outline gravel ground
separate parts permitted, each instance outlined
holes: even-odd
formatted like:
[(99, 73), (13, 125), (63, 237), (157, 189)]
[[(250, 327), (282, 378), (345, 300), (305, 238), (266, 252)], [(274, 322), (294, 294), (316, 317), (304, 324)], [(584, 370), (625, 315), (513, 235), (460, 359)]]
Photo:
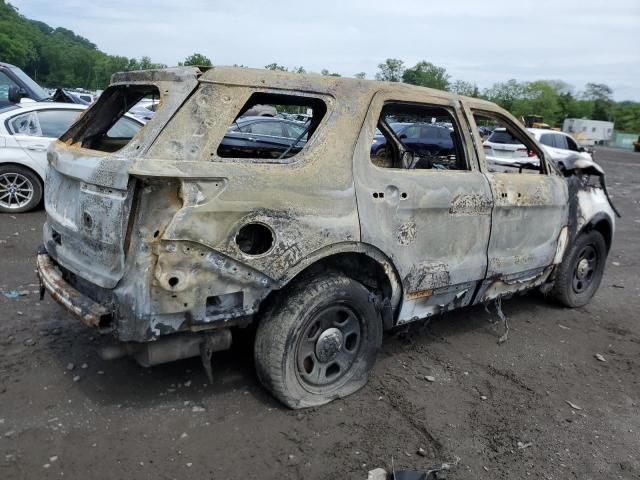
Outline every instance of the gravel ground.
[(495, 313), (478, 307), (464, 309), (386, 336), (383, 351), (367, 386), (352, 396), (315, 410), (293, 411), (283, 408), (259, 386), (253, 369), (250, 339), (239, 338), (230, 351), (214, 355), (214, 384), (210, 386), (198, 359), (145, 369), (128, 359), (106, 362), (99, 359), (94, 348), (105, 340), (81, 325), (50, 299), (38, 300), (33, 257), (40, 238), (44, 212), (0, 216), (0, 289), (21, 292), (16, 300), (0, 295), (0, 479), (80, 478), (122, 479), (243, 478), (363, 479), (375, 467), (424, 469), (446, 461), (453, 465), (448, 478), (640, 479), (640, 289), (638, 282), (640, 243), (640, 154), (602, 148), (596, 155), (606, 169), (615, 203), (622, 212), (600, 290), (588, 306), (573, 310), (562, 308), (535, 292), (502, 302), (511, 327), (508, 342), (497, 345), (503, 328)]

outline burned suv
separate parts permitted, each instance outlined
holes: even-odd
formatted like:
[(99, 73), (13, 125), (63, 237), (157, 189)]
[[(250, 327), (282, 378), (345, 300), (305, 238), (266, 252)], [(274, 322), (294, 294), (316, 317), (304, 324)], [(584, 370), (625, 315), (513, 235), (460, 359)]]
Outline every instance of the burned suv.
[[(105, 357), (133, 356), (144, 366), (200, 355), (210, 376), (212, 352), (227, 349), (237, 329), (256, 324), (254, 355), (258, 378), (277, 398), (292, 408), (320, 405), (358, 390), (365, 384), (381, 346), (383, 331), (410, 322), (538, 287), (550, 292), (567, 307), (587, 304), (599, 286), (614, 230), (614, 218), (599, 165), (580, 158), (568, 163), (562, 172), (552, 165), (535, 139), (508, 113), (489, 102), (410, 85), (239, 68), (188, 68), (119, 73), (99, 99), (49, 150), (44, 245), (36, 259), (43, 289), (89, 326), (114, 335), (120, 342), (102, 349)], [(283, 121), (260, 133), (260, 141), (224, 141), (256, 105), (271, 106), (279, 112), (306, 115), (291, 135)], [(487, 160), (478, 128), (489, 124), (504, 127), (526, 148), (526, 156), (496, 166)], [(161, 99), (156, 115), (131, 139), (110, 137), (105, 134), (129, 108), (145, 97)], [(453, 146), (445, 150), (414, 148), (390, 126), (395, 123), (434, 124), (447, 132)], [(372, 152), (372, 142), (382, 134), (386, 146), (382, 154)]]

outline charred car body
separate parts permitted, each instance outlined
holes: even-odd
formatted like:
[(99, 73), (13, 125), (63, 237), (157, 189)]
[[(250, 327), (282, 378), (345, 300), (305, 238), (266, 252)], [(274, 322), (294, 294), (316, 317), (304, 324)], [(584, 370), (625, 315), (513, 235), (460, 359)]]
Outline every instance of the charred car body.
[[(38, 254), (38, 271), (44, 289), (88, 325), (113, 334), (122, 342), (102, 353), (111, 357), (133, 354), (144, 366), (201, 354), (210, 375), (210, 353), (230, 347), (232, 328), (257, 322), (254, 359), (260, 380), (279, 399), (293, 408), (322, 404), (363, 387), (381, 344), (383, 330), (460, 307), (489, 301), (537, 287), (551, 291), (567, 306), (585, 305), (597, 290), (614, 232), (614, 214), (600, 182), (597, 164), (577, 162), (560, 173), (546, 159), (540, 146), (507, 112), (486, 101), (408, 85), (237, 68), (182, 68), (117, 74), (99, 100), (49, 149), (44, 247)], [(220, 148), (231, 126), (255, 105), (294, 106), (312, 113), (300, 135), (285, 149)], [(476, 119), (494, 119), (511, 130), (530, 151), (529, 162), (496, 172), (485, 158)], [(451, 124), (452, 150), (444, 154), (412, 152), (389, 125), (392, 121)], [(160, 105), (152, 120), (128, 143), (111, 140), (103, 134), (136, 102), (148, 95), (160, 96)], [(384, 157), (373, 155), (370, 150), (377, 128), (387, 140)]]

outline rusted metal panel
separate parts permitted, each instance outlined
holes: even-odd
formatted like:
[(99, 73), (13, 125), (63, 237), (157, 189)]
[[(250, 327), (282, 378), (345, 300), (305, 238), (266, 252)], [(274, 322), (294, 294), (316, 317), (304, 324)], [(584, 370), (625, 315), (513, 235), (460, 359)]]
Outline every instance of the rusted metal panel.
[(557, 242), (561, 231), (567, 224), (568, 207), (567, 200), (567, 187), (564, 178), (556, 175), (538, 174), (487, 173), (494, 196), (494, 208), (492, 214), (492, 232), (488, 250), (488, 261), (489, 265), (487, 276), (492, 278), (498, 275), (505, 275), (546, 266), (552, 263), (557, 250)]
[(106, 322), (111, 319), (112, 313), (109, 309), (93, 301), (66, 283), (56, 268), (49, 255), (41, 252), (37, 257), (37, 269), (39, 278), (43, 286), (55, 301), (59, 303), (79, 318), (85, 325), (98, 328), (104, 327)]

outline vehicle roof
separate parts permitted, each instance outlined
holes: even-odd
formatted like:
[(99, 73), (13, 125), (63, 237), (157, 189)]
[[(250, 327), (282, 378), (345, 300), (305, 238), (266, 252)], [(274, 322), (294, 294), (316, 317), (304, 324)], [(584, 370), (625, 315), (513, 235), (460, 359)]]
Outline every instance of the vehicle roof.
[(22, 103), (15, 105), (18, 107), (26, 111), (44, 109), (52, 109), (50, 108), (58, 109), (79, 110), (83, 110), (87, 108), (87, 105), (76, 104), (72, 103), (58, 102), (30, 102), (26, 103)]
[(132, 82), (175, 81), (183, 80), (195, 76), (202, 82), (262, 88), (266, 87), (287, 90), (296, 90), (334, 95), (338, 92), (348, 92), (361, 96), (369, 97), (378, 91), (384, 90), (409, 95), (413, 92), (427, 93), (432, 96), (447, 99), (466, 99), (477, 105), (485, 105), (495, 110), (495, 104), (488, 101), (475, 98), (462, 96), (455, 93), (397, 82), (384, 82), (373, 80), (359, 79), (344, 77), (326, 76), (319, 74), (306, 74), (239, 67), (217, 66), (210, 67), (178, 67), (154, 70), (120, 72), (112, 75), (112, 84), (127, 84)]

